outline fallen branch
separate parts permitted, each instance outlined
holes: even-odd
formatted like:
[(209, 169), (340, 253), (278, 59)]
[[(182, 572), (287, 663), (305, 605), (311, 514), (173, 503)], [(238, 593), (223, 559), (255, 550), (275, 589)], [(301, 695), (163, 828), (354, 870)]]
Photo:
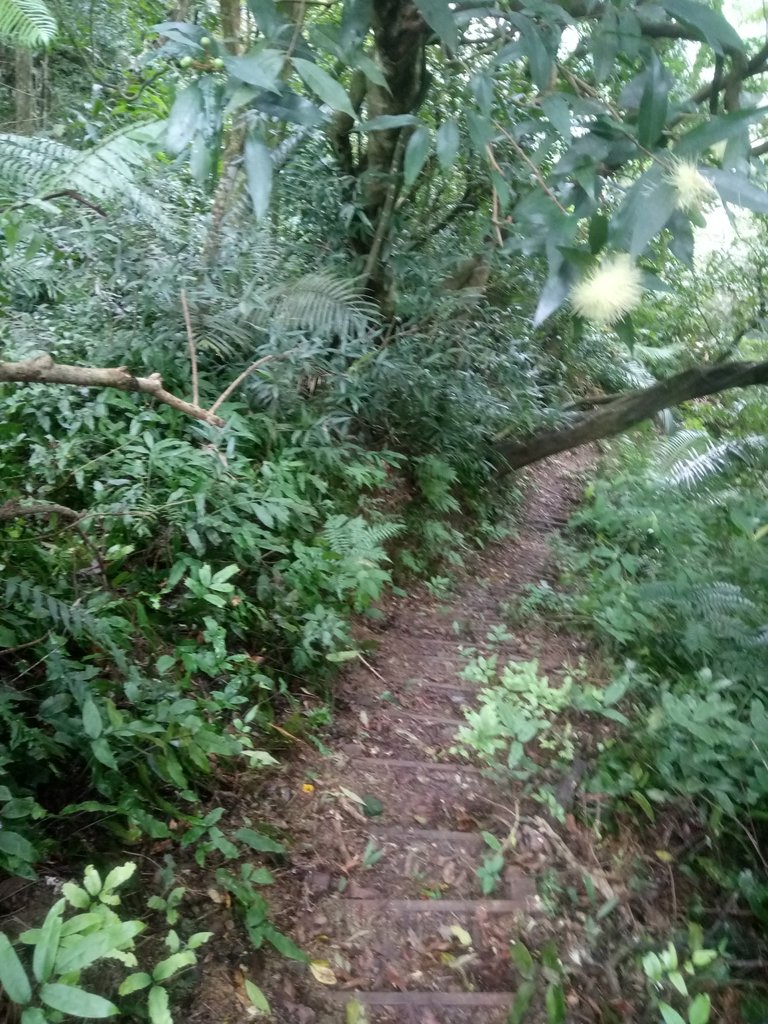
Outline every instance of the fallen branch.
[(213, 412), (182, 399), (164, 389), (160, 374), (155, 373), (147, 377), (137, 377), (124, 366), (113, 368), (85, 367), (56, 363), (49, 354), (18, 362), (0, 362), (0, 382), (60, 384), (79, 387), (115, 388), (122, 391), (143, 393), (193, 418), (221, 427), (226, 422)]
[(768, 361), (758, 362), (732, 362), (694, 368), (681, 372), (646, 389), (629, 391), (617, 396), (607, 405), (584, 416), (572, 425), (535, 435), (521, 442), (504, 441), (497, 443), (496, 448), (512, 469), (518, 469), (558, 453), (595, 441), (621, 433), (650, 418), (663, 409), (672, 408), (690, 400), (721, 392), (732, 388), (768, 384)]
[(19, 518), (26, 518), (38, 516), (57, 515), (69, 520), (76, 520), (80, 518), (82, 513), (61, 504), (45, 502), (37, 502), (29, 504), (20, 499), (10, 499), (0, 506), (0, 521), (4, 521)]

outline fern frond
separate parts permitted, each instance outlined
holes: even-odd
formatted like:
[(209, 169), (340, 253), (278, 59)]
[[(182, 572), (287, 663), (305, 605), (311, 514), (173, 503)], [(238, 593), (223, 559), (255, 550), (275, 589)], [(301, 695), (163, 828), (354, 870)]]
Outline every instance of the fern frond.
[(705, 431), (683, 430), (668, 439), (658, 448), (656, 474), (664, 485), (689, 489), (695, 488), (714, 476), (721, 475), (739, 463), (752, 465), (757, 464), (768, 456), (768, 436), (756, 435), (714, 443)]
[(0, 38), (14, 45), (26, 48), (35, 48), (48, 45), (57, 33), (56, 21), (44, 0), (0, 0)]
[(378, 313), (374, 304), (362, 297), (356, 282), (325, 272), (316, 272), (283, 284), (271, 290), (268, 300), (270, 305), (274, 328), (302, 331), (323, 338), (338, 337), (342, 343), (363, 338), (377, 321)]
[(155, 126), (154, 122), (119, 130), (91, 149), (79, 150), (50, 139), (0, 133), (0, 191), (12, 194), (33, 192), (39, 196), (61, 189), (71, 189), (101, 202), (119, 198), (126, 200), (148, 219), (157, 225), (167, 219), (161, 204), (137, 184), (136, 172), (147, 161), (148, 149), (141, 135)]

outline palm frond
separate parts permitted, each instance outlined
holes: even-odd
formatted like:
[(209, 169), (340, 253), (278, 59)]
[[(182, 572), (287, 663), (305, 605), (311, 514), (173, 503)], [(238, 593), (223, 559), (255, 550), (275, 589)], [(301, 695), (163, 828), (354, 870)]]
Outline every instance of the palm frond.
[(271, 290), (268, 299), (274, 329), (299, 331), (323, 338), (337, 337), (343, 342), (363, 339), (377, 322), (378, 312), (375, 305), (360, 295), (359, 287), (354, 281), (321, 271), (284, 283)]
[(57, 33), (56, 21), (44, 0), (0, 0), (0, 39), (24, 48), (35, 48), (48, 45)]

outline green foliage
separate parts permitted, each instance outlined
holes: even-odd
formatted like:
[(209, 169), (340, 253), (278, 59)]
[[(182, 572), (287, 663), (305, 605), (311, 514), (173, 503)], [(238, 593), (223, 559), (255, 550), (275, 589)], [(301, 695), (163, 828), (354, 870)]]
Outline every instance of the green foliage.
[(13, 44), (24, 47), (33, 48), (49, 44), (56, 35), (57, 28), (55, 19), (44, 0), (0, 0), (0, 37)]
[[(112, 869), (104, 879), (91, 865), (86, 869), (82, 886), (70, 882), (63, 885), (63, 897), (51, 906), (41, 927), (23, 932), (16, 944), (0, 932), (0, 978), (6, 997), (21, 1009), (21, 1020), (35, 1024), (54, 1024), (71, 1018), (92, 1020), (134, 1013), (146, 997), (146, 1015), (152, 1024), (172, 1024), (169, 1008), (168, 983), (197, 963), (197, 950), (212, 936), (210, 932), (193, 933), (183, 942), (172, 929), (164, 939), (169, 954), (140, 970), (134, 942), (146, 925), (140, 920), (123, 919), (117, 908), (122, 904), (117, 890), (133, 876), (136, 866), (133, 862)], [(122, 978), (115, 971), (104, 972), (104, 961), (118, 961)], [(104, 976), (110, 979), (105, 990)]]

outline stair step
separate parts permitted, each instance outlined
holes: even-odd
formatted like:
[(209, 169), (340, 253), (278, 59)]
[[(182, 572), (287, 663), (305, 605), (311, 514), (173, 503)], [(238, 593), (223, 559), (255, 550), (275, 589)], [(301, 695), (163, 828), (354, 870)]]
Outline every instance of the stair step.
[(514, 993), (506, 992), (464, 992), (418, 991), (410, 990), (405, 992), (389, 991), (329, 992), (330, 1001), (343, 1006), (354, 1000), (365, 1006), (374, 1007), (397, 1007), (408, 1008), (415, 1007), (438, 1008), (457, 1008), (478, 1009), (483, 1008), (510, 1007), (514, 998)]
[(353, 913), (361, 911), (378, 915), (389, 913), (404, 917), (420, 917), (433, 914), (474, 916), (478, 913), (490, 916), (495, 916), (507, 914), (513, 915), (522, 910), (532, 909), (532, 901), (537, 897), (533, 880), (521, 874), (521, 892), (516, 899), (483, 899), (469, 900), (425, 899), (421, 900), (380, 898), (372, 899), (352, 899), (336, 898), (332, 902), (343, 911), (348, 910)]

